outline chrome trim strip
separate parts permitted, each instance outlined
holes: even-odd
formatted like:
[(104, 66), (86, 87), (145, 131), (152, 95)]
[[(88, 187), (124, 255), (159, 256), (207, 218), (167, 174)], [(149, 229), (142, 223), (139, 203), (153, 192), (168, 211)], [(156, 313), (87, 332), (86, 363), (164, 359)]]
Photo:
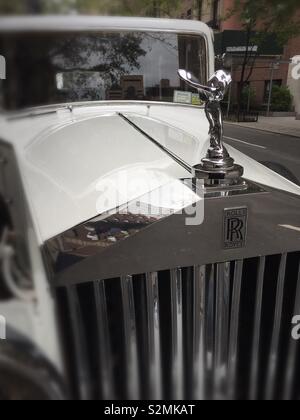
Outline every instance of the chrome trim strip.
[(206, 396), (205, 372), (206, 368), (205, 352), (206, 348), (205, 338), (206, 310), (206, 266), (197, 266), (194, 268), (193, 289), (193, 298), (194, 302), (193, 307), (193, 349), (194, 371), (194, 400), (204, 400)]
[(243, 273), (244, 261), (240, 260), (235, 262), (234, 276), (233, 281), (233, 291), (231, 307), (230, 325), (229, 342), (228, 369), (228, 398), (232, 400), (234, 399), (236, 388), (237, 371), (238, 353), (238, 341), (239, 325), (239, 321), (241, 298), (242, 277)]
[(172, 384), (173, 392), (172, 397), (176, 400), (184, 400), (184, 368), (183, 329), (184, 331), (183, 322), (183, 294), (182, 273), (182, 269), (176, 269), (171, 271), (170, 277), (171, 285), (171, 311), (172, 333)]
[(123, 114), (121, 113), (117, 113), (121, 118), (137, 131), (149, 140), (161, 150), (164, 152), (181, 166), (187, 171), (192, 174), (193, 170), (191, 166), (189, 165), (178, 156), (165, 147), (160, 143), (143, 130)]
[(96, 309), (97, 327), (97, 334), (99, 357), (99, 364), (100, 368), (99, 375), (99, 380), (102, 387), (100, 398), (105, 399), (110, 399), (115, 398), (115, 393), (113, 377), (113, 373), (111, 353), (110, 339), (108, 319), (107, 304), (105, 285), (105, 281), (101, 280), (94, 283), (94, 292)]
[(230, 263), (224, 263), (220, 264), (217, 264), (216, 275), (216, 285), (215, 332), (215, 352), (214, 377), (215, 399), (224, 399), (226, 391), (226, 384), (228, 365), (228, 346), (229, 336), (228, 332), (229, 328), (230, 291)]
[(274, 324), (272, 336), (271, 346), (269, 359), (267, 379), (266, 386), (266, 399), (271, 401), (274, 397), (275, 391), (275, 382), (278, 357), (279, 346), (281, 326), (284, 293), (285, 277), (287, 259), (287, 255), (286, 253), (282, 255), (280, 265), (277, 283), (276, 302), (274, 318)]
[(251, 366), (250, 387), (249, 389), (250, 393), (249, 397), (251, 401), (257, 399), (258, 385), (259, 361), (260, 337), (261, 329), (262, 307), (263, 296), (264, 280), (265, 273), (266, 257), (261, 257), (259, 261), (257, 282), (256, 293), (255, 305), (254, 326), (253, 336), (252, 357)]
[(86, 340), (84, 332), (83, 319), (77, 290), (76, 286), (71, 286), (67, 288), (67, 294), (69, 305), (72, 329), (74, 341), (75, 352), (75, 356), (77, 364), (77, 381), (80, 399), (83, 400), (90, 400), (92, 397), (91, 384), (86, 345)]
[[(296, 364), (297, 354), (298, 343), (291, 336), (290, 342), (287, 360), (286, 374), (284, 382), (283, 397), (284, 400), (291, 400), (293, 396), (292, 395), (292, 389), (294, 384), (295, 376), (295, 368)], [(295, 299), (294, 314), (300, 314), (300, 262), (299, 266), (297, 282), (296, 298)]]
[(127, 398), (131, 400), (140, 398), (140, 388), (139, 367), (139, 363), (137, 341), (137, 336), (136, 319), (132, 276), (121, 277), (121, 287), (123, 310), (125, 345), (126, 366), (127, 372)]
[(162, 372), (161, 355), (160, 326), (159, 303), (158, 272), (146, 274), (146, 290), (147, 312), (147, 323), (149, 367), (149, 394), (152, 400), (158, 400), (162, 399)]
[(126, 100), (122, 101), (120, 100), (118, 101), (100, 101), (78, 102), (74, 102), (59, 104), (47, 105), (39, 107), (27, 108), (23, 110), (7, 112), (0, 111), (0, 115), (4, 117), (7, 121), (11, 121), (21, 119), (38, 117), (46, 115), (54, 114), (59, 111), (68, 111), (72, 112), (75, 108), (94, 107), (105, 107), (110, 106), (114, 107), (123, 106), (143, 106), (149, 108), (153, 106), (175, 107), (199, 109), (205, 110), (203, 105), (196, 105), (176, 103), (155, 101), (132, 101)]
[(205, 361), (207, 378), (206, 385), (206, 398), (211, 399), (213, 398), (214, 374), (215, 347), (215, 278), (216, 266), (217, 265), (214, 264), (206, 266), (206, 274), (207, 278), (206, 285), (206, 310), (205, 317), (206, 315), (205, 324), (205, 346), (206, 350)]

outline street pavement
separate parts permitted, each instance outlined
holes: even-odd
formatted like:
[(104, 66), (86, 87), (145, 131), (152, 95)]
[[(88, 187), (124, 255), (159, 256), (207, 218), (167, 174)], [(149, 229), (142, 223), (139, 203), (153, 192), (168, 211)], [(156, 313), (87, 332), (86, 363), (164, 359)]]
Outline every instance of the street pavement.
[(300, 120), (296, 120), (295, 117), (267, 117), (259, 116), (259, 119), (257, 123), (230, 123), (236, 125), (242, 125), (243, 127), (252, 128), (269, 132), (278, 133), (291, 136), (300, 137)]
[(300, 135), (299, 138), (278, 133), (272, 133), (251, 128), (244, 127), (240, 125), (225, 124), (224, 142), (230, 145), (251, 157), (252, 158), (264, 164), (282, 175), (287, 177), (294, 182), (300, 185)]

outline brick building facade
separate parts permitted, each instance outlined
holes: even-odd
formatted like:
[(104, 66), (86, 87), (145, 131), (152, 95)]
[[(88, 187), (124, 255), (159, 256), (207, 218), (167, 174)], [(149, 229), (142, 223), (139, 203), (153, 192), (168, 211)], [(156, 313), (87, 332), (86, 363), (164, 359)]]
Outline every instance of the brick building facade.
[[(216, 51), (220, 53), (226, 52), (228, 56), (232, 59), (232, 70), (234, 82), (232, 92), (232, 102), (236, 101), (238, 86), (241, 76), (242, 47), (245, 47), (243, 40), (242, 26), (238, 16), (232, 16), (228, 19), (224, 19), (228, 12), (233, 6), (235, 0), (184, 0), (180, 17), (187, 19), (199, 19), (206, 23), (213, 28), (216, 34)], [(273, 39), (270, 36), (269, 43), (260, 52), (256, 60), (252, 74), (249, 80), (249, 85), (255, 94), (252, 105), (257, 108), (263, 108), (268, 101), (269, 91), (272, 78), (274, 84), (285, 86), (288, 84), (288, 80), (290, 64), (289, 62), (291, 58), (300, 54), (300, 37), (290, 40), (286, 46), (275, 48)], [(234, 43), (228, 43), (229, 39), (234, 39)], [(299, 6), (299, 15), (300, 13), (300, 4)]]

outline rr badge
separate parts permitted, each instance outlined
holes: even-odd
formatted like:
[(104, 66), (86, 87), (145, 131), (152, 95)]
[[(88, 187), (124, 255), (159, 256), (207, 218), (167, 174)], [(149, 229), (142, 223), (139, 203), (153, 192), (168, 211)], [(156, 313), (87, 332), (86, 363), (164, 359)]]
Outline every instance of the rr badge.
[(247, 230), (248, 216), (248, 207), (244, 207), (240, 208), (224, 209), (224, 245), (225, 249), (236, 249), (245, 247), (246, 243)]

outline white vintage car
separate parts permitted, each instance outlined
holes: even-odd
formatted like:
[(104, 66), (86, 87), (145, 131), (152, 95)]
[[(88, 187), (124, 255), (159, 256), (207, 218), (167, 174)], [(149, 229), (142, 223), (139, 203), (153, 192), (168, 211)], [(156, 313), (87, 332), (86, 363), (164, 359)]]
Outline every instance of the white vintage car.
[(300, 246), (299, 225), (300, 187), (222, 142), (223, 129), (220, 103), (230, 83), (230, 75), (221, 71), (214, 73), (213, 33), (205, 24), (199, 22), (156, 19), (78, 17), (39, 17), (35, 18), (1, 18), (0, 23), (0, 54), (6, 59), (6, 78), (0, 85), (0, 322), (0, 399), (291, 399), (300, 397), (300, 361), (298, 344), (291, 336), (293, 316), (300, 314)]

